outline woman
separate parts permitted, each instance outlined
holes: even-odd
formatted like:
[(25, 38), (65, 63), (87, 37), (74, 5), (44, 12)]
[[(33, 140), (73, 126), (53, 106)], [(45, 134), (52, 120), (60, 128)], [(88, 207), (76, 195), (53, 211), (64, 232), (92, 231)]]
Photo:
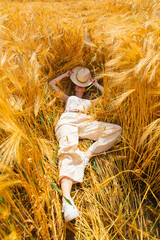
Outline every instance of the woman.
[[(54, 91), (61, 93), (61, 99), (65, 101), (66, 103), (65, 111), (61, 116), (56, 126), (55, 133), (56, 131), (56, 136), (59, 142), (59, 150), (58, 154), (59, 160), (59, 180), (61, 185), (63, 196), (66, 198), (63, 198), (63, 205), (62, 210), (64, 213), (64, 217), (66, 222), (70, 221), (79, 216), (79, 213), (70, 195), (72, 186), (75, 183), (79, 182), (83, 182), (84, 171), (86, 164), (87, 166), (91, 157), (103, 152), (111, 148), (117, 141), (120, 137), (121, 133), (121, 127), (117, 125), (103, 122), (94, 121), (91, 116), (86, 114), (92, 102), (97, 102), (97, 99), (91, 100), (83, 99), (85, 88), (92, 84), (96, 87), (103, 93), (103, 87), (97, 83), (97, 81), (92, 79), (89, 69), (79, 66), (70, 71), (70, 70), (56, 78), (50, 81), (50, 85), (52, 86)], [(64, 77), (69, 77), (75, 85), (74, 92), (75, 90), (75, 96), (69, 96), (60, 91), (56, 86), (57, 82), (61, 81)], [(79, 138), (84, 139), (88, 139), (96, 141), (90, 146), (86, 152), (79, 151), (78, 144)], [(67, 198), (70, 201), (66, 201)]]

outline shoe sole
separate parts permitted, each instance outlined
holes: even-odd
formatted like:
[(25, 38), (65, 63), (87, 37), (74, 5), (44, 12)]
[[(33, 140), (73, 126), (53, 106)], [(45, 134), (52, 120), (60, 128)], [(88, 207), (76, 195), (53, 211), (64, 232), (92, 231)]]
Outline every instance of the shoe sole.
[(73, 213), (68, 215), (68, 216), (65, 217), (65, 221), (68, 222), (78, 217), (79, 217), (79, 213), (77, 212), (78, 213)]

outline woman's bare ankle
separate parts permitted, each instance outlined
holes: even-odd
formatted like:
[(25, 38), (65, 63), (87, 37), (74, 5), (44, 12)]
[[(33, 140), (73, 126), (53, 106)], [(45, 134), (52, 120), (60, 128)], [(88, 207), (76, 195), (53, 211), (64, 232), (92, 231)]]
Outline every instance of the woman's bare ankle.
[(92, 158), (93, 154), (91, 151), (92, 150), (87, 150), (84, 155), (85, 157), (86, 158), (90, 160)]

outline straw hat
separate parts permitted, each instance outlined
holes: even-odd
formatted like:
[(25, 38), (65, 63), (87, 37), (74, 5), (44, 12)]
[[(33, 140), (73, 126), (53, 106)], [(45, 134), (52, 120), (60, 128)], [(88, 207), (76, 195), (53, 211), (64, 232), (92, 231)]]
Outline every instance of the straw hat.
[(75, 84), (81, 87), (86, 87), (92, 84), (91, 79), (91, 77), (90, 70), (81, 66), (78, 66), (71, 71), (73, 72), (70, 77), (70, 78), (74, 84)]

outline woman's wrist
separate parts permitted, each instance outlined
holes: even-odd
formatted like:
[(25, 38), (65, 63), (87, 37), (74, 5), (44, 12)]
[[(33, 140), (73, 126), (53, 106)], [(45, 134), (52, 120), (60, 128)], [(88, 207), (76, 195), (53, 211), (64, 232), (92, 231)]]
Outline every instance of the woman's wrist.
[(93, 85), (98, 88), (99, 88), (100, 85), (98, 83), (96, 79), (94, 80), (93, 81)]
[(66, 77), (65, 73), (64, 73), (59, 76), (60, 77), (55, 78), (55, 80), (59, 82), (60, 81)]
[(66, 77), (66, 73), (64, 73), (62, 74), (53, 80), (54, 82), (54, 84), (56, 84), (62, 80)]
[(98, 88), (100, 86), (97, 81), (95, 81), (94, 86)]
[(96, 81), (95, 80), (94, 86), (98, 88), (96, 89), (99, 89), (102, 93), (104, 90), (104, 88)]
[(67, 72), (66, 72), (61, 75), (62, 77), (62, 79), (66, 77), (67, 77)]

